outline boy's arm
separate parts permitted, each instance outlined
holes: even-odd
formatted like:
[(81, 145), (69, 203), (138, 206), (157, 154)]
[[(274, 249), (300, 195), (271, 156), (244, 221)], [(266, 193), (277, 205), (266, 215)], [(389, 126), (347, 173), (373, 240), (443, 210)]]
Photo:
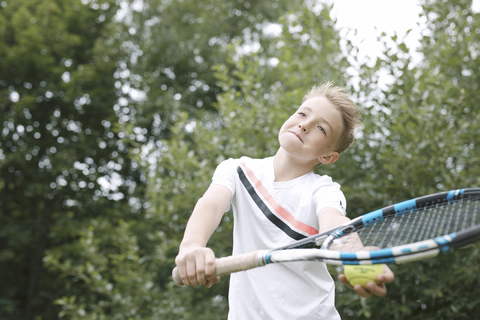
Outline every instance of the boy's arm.
[[(387, 291), (385, 283), (391, 283), (394, 279), (394, 275), (388, 266), (384, 264), (384, 273), (377, 276), (377, 280), (378, 284), (371, 282), (367, 283), (367, 288), (364, 288), (362, 285), (358, 284), (353, 288), (346, 278), (344, 274), (339, 274), (339, 280), (346, 285), (354, 289), (357, 294), (365, 298), (369, 298), (373, 294), (379, 296), (384, 296)], [(331, 229), (339, 225), (349, 221), (350, 219), (343, 215), (338, 209), (332, 208), (324, 208), (318, 213), (319, 225), (320, 233)]]
[(198, 201), (187, 224), (183, 239), (179, 248), (179, 253), (175, 259), (180, 275), (184, 284), (188, 286), (196, 286), (204, 283), (209, 286), (220, 279), (217, 277), (213, 277), (215, 270), (215, 256), (212, 250), (206, 247), (208, 241), (212, 234), (219, 224), (224, 213), (227, 208), (232, 196), (231, 192), (227, 187), (220, 185), (211, 185), (204, 195)]

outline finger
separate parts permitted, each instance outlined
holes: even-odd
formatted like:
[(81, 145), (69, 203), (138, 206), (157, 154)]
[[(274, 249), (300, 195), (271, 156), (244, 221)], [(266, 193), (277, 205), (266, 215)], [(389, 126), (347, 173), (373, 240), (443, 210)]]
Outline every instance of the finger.
[(377, 276), (377, 282), (382, 283), (392, 283), (394, 280), (395, 276), (392, 270), (385, 264), (383, 265), (384, 269), (384, 273)]
[(189, 284), (187, 285), (196, 286), (200, 285), (200, 283), (197, 278), (197, 274), (198, 270), (197, 271), (198, 260), (188, 259), (187, 257), (186, 266), (186, 270), (187, 280)]
[(367, 283), (366, 287), (367, 287), (368, 292), (369, 290), (373, 295), (380, 296), (385, 296), (387, 292), (387, 287), (386, 289), (385, 283), (392, 283), (394, 280), (394, 274), (389, 267), (385, 264), (383, 264), (384, 273), (378, 275), (376, 279), (378, 283), (371, 282)]
[(190, 280), (189, 279), (187, 267), (187, 263), (188, 262), (184, 261), (180, 263), (177, 263), (178, 270), (181, 280), (185, 286), (192, 286), (192, 284)]
[(368, 282), (366, 285), (368, 291), (372, 294), (378, 296), (385, 296), (387, 292), (386, 286), (382, 283), (380, 284), (376, 284), (373, 282)]
[[(200, 283), (206, 283), (210, 280), (214, 278), (215, 278), (216, 265), (215, 264), (216, 261), (214, 251), (208, 248), (207, 247), (207, 251), (204, 254), (204, 258), (202, 266), (198, 266), (197, 274), (202, 278), (198, 279)], [(218, 280), (214, 281), (217, 282)]]
[(198, 284), (203, 284), (207, 282), (207, 280), (205, 276), (205, 261), (203, 257), (196, 259), (196, 280)]
[(183, 284), (186, 285), (190, 285), (188, 284), (187, 284), (187, 280), (185, 264), (183, 257), (179, 256), (178, 255), (175, 259), (176, 267), (177, 265), (178, 274)]
[[(181, 275), (183, 283), (187, 286), (192, 286), (194, 285), (191, 280), (192, 279), (193, 281), (193, 278), (188, 275), (195, 271), (191, 271), (192, 267), (190, 263), (185, 262), (184, 267), (182, 268), (184, 271)], [(189, 266), (190, 264), (190, 268)]]
[[(372, 294), (369, 290), (365, 288), (361, 285), (360, 284), (356, 284), (353, 288), (355, 292), (359, 295), (364, 298), (369, 298), (373, 295)], [(368, 284), (373, 283), (371, 284), (375, 284), (372, 282), (367, 283), (367, 288), (368, 286)]]
[(206, 280), (210, 280), (214, 278), (215, 278), (216, 265), (215, 264), (215, 256), (213, 252), (214, 251), (210, 251), (206, 253), (205, 258), (205, 276)]
[(220, 279), (220, 277), (215, 277), (211, 279), (206, 282), (206, 286), (209, 288), (215, 283), (219, 281)]
[(339, 274), (338, 278), (342, 283), (348, 287), (353, 289), (353, 287), (347, 279), (345, 275), (343, 274)]
[(180, 267), (180, 266), (178, 263), (177, 266), (178, 274), (180, 278), (183, 285), (188, 286), (190, 285), (188, 279), (188, 277), (186, 275), (186, 269), (184, 267)]

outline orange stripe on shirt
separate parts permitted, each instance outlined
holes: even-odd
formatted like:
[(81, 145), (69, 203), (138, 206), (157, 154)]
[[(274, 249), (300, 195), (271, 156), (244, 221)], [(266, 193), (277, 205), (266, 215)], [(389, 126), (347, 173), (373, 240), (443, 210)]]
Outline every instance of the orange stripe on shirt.
[(280, 215), (287, 222), (296, 229), (311, 235), (314, 235), (320, 233), (317, 229), (302, 222), (297, 220), (294, 216), (278, 204), (274, 198), (263, 185), (259, 179), (255, 175), (252, 170), (249, 169), (243, 161), (240, 164), (247, 174), (252, 183), (254, 184), (257, 190), (263, 197), (276, 213)]

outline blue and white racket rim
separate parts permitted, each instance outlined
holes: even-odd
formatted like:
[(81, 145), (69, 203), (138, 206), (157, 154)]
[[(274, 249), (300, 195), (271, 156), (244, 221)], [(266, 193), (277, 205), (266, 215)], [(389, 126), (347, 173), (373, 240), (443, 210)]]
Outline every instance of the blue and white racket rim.
[[(461, 247), (480, 240), (480, 188), (468, 188), (448, 191), (416, 198), (385, 207), (357, 218), (339, 228), (300, 241), (292, 245), (273, 250), (266, 254), (265, 259), (266, 264), (285, 261), (306, 260), (320, 260), (330, 264), (353, 264), (403, 263), (428, 258), (457, 247)], [(379, 247), (378, 249), (357, 251), (349, 250), (328, 250), (336, 241), (340, 242), (351, 234), (367, 231), (372, 233), (371, 238), (379, 237), (376, 232), (377, 227), (387, 225), (382, 232), (383, 239), (365, 240), (364, 246), (373, 247)], [(393, 239), (403, 222), (402, 233), (412, 233), (399, 240)], [(309, 249), (313, 245), (318, 246), (323, 242), (322, 249)], [(288, 251), (302, 250), (292, 256)], [(308, 254), (304, 250), (311, 250), (315, 251)], [(303, 253), (307, 256), (302, 259)], [(278, 254), (281, 250), (286, 252)]]

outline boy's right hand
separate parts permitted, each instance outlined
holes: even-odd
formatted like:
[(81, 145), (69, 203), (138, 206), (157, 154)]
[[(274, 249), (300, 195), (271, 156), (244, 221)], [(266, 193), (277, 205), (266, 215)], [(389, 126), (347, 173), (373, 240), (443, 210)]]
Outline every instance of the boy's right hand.
[(208, 288), (221, 278), (214, 276), (215, 270), (215, 256), (213, 251), (209, 248), (197, 246), (191, 247), (181, 248), (180, 251), (175, 260), (182, 282), (187, 286), (197, 286), (205, 283)]

